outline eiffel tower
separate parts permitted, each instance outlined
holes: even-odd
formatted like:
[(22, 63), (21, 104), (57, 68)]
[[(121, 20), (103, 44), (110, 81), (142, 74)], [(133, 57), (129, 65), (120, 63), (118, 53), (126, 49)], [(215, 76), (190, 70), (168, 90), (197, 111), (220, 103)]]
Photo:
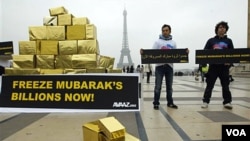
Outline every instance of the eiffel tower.
[[(127, 13), (126, 9), (124, 9), (123, 14), (124, 18), (123, 29), (123, 39), (122, 46), (121, 55), (119, 61), (118, 65), (117, 63), (117, 68), (123, 68), (125, 65), (125, 67), (134, 65), (134, 63), (133, 63), (131, 58), (130, 53), (128, 42), (127, 26), (127, 18), (126, 20)], [(126, 63), (124, 63), (124, 57), (127, 56), (128, 62)]]

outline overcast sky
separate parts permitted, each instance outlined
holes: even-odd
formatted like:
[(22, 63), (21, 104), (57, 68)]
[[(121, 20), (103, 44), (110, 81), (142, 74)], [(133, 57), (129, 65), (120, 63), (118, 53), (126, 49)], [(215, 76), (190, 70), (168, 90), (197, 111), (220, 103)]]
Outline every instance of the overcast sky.
[[(235, 48), (247, 48), (247, 12), (248, 0), (0, 0), (0, 41), (14, 41), (14, 54), (18, 54), (18, 41), (29, 41), (28, 26), (43, 26), (43, 17), (49, 16), (49, 9), (60, 6), (64, 6), (72, 14), (76, 17), (88, 17), (91, 23), (96, 25), (97, 29), (97, 39), (99, 43), (100, 51), (101, 55), (109, 56), (115, 58), (115, 68), (119, 60), (121, 54), (123, 30), (123, 11), (125, 7), (127, 11), (127, 23), (128, 41), (133, 63), (137, 66), (140, 62), (139, 48), (151, 49), (154, 42), (158, 37), (161, 32), (161, 26), (164, 24), (171, 24), (173, 38), (177, 43), (177, 48), (190, 48), (189, 63), (175, 64), (175, 69), (186, 68), (192, 69), (198, 66), (195, 62), (195, 50), (203, 48), (208, 38), (214, 36), (214, 28), (216, 24), (222, 20), (228, 22), (229, 26), (228, 36), (232, 38)], [(126, 62), (128, 58), (124, 58)]]

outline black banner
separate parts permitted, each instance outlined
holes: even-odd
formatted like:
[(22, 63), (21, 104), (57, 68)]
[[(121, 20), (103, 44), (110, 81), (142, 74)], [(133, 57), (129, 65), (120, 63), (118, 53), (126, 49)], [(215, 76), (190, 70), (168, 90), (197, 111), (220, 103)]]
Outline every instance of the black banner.
[(147, 64), (152, 63), (150, 64), (163, 63), (188, 63), (188, 56), (187, 49), (161, 49), (163, 50), (157, 49), (143, 49), (143, 54), (141, 56), (141, 60), (142, 64)]
[(0, 55), (8, 55), (13, 54), (13, 42), (12, 41), (8, 41), (6, 42), (0, 42)]
[(231, 140), (236, 141), (249, 141), (250, 135), (250, 125), (222, 125), (222, 141), (227, 141)]
[(80, 109), (113, 110), (139, 110), (139, 80), (138, 76), (128, 75), (110, 75), (107, 74), (103, 75), (34, 75), (12, 76), (2, 76), (2, 90), (0, 96), (0, 107), (30, 108), (47, 108)]
[(231, 63), (250, 63), (250, 48), (236, 48), (238, 49), (234, 49), (214, 50), (196, 50), (196, 64), (214, 64)]

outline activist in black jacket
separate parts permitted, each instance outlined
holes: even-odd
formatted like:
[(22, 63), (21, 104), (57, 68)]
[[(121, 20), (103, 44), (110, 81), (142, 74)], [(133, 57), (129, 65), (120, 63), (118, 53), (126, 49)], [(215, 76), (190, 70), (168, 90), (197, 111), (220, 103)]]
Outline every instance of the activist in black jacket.
[[(207, 84), (204, 94), (203, 99), (203, 103), (202, 108), (207, 108), (211, 97), (213, 88), (217, 78), (219, 77), (221, 83), (222, 89), (223, 104), (225, 108), (230, 109), (232, 109), (232, 105), (231, 104), (232, 98), (231, 93), (229, 89), (229, 68), (230, 64), (229, 63), (226, 63), (222, 64), (209, 64), (209, 67), (206, 80)], [(216, 36), (208, 40), (204, 48), (205, 49), (232, 49), (234, 48), (233, 43), (231, 39), (227, 37), (226, 32), (227, 32), (229, 28), (227, 22), (222, 21), (216, 25), (215, 30)]]

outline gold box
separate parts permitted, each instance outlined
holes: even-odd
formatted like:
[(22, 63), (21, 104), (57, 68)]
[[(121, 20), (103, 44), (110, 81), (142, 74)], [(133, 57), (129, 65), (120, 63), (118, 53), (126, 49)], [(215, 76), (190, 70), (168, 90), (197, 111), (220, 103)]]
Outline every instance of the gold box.
[(40, 54), (43, 55), (57, 55), (58, 53), (58, 41), (47, 40), (43, 40), (41, 41), (40, 50), (41, 51)]
[(47, 40), (65, 40), (65, 27), (63, 26), (47, 26)]
[(100, 133), (101, 137), (100, 141), (125, 141), (125, 136), (120, 137), (118, 138), (110, 139), (103, 134), (101, 134)]
[(107, 73), (122, 73), (122, 69), (118, 68), (114, 69), (107, 69)]
[(43, 25), (46, 26), (57, 26), (57, 16), (45, 16), (43, 19)]
[(72, 55), (56, 55), (55, 58), (55, 68), (57, 69), (61, 68), (59, 69), (66, 68), (72, 68), (72, 60), (71, 62), (72, 58)]
[(100, 134), (101, 132), (97, 121), (95, 121), (87, 123), (82, 126), (83, 130), (83, 140), (86, 141), (101, 141), (101, 134)]
[(139, 141), (141, 140), (137, 138), (130, 134), (126, 132), (125, 137), (125, 141)]
[(61, 26), (72, 25), (72, 18), (75, 17), (71, 14), (61, 14), (63, 15), (58, 15), (58, 25)]
[(69, 40), (82, 40), (86, 39), (86, 30), (85, 25), (74, 25), (70, 26), (67, 26), (66, 39)]
[(99, 68), (87, 68), (87, 73), (106, 73), (106, 69), (102, 67), (97, 67)]
[(34, 56), (36, 55), (12, 55), (13, 61), (13, 68), (35, 68), (35, 58)]
[(93, 24), (87, 24), (86, 27), (86, 39), (93, 39), (91, 40), (97, 39), (97, 35), (96, 26)]
[(50, 8), (49, 10), (50, 14), (50, 16), (56, 16), (62, 14), (67, 14), (68, 12), (69, 11), (62, 6), (59, 7)]
[(78, 45), (77, 49), (78, 47), (77, 51), (78, 49), (78, 54), (94, 54), (92, 53), (100, 54), (99, 45), (97, 40), (78, 40), (77, 47)]
[(5, 75), (23, 75), (36, 74), (40, 74), (40, 69), (38, 68), (29, 69), (27, 68), (5, 68)]
[(30, 41), (35, 40), (46, 40), (47, 38), (47, 30), (46, 26), (30, 26), (29, 29), (29, 40), (32, 40)]
[(73, 23), (71, 24), (76, 25), (84, 25), (89, 24), (89, 19), (86, 17), (73, 17), (72, 20)]
[(113, 69), (115, 58), (106, 56), (100, 55), (99, 63), (99, 67), (103, 67), (109, 69)]
[(21, 41), (17, 42), (19, 43), (18, 47), (19, 45), (19, 54), (22, 55), (36, 55), (37, 49), (36, 45), (36, 41)]
[(46, 74), (46, 75), (49, 74), (63, 74), (63, 69), (41, 69), (40, 73), (41, 75)]
[(77, 54), (77, 40), (66, 40), (64, 41), (59, 41), (59, 54), (62, 55), (68, 55)]
[(111, 140), (114, 139), (116, 139), (121, 138), (125, 136), (125, 127), (114, 117), (105, 117), (107, 118), (99, 119), (99, 127), (106, 137)]
[(41, 54), (41, 40), (36, 40), (36, 54)]
[(55, 67), (55, 60), (54, 55), (36, 55), (36, 66), (37, 68), (48, 69), (54, 69)]
[(76, 69), (81, 68), (85, 68), (83, 69), (90, 68), (96, 68), (97, 66), (97, 55), (95, 54), (76, 54), (72, 55), (72, 68)]
[(64, 74), (79, 74), (86, 73), (86, 69), (64, 69)]

